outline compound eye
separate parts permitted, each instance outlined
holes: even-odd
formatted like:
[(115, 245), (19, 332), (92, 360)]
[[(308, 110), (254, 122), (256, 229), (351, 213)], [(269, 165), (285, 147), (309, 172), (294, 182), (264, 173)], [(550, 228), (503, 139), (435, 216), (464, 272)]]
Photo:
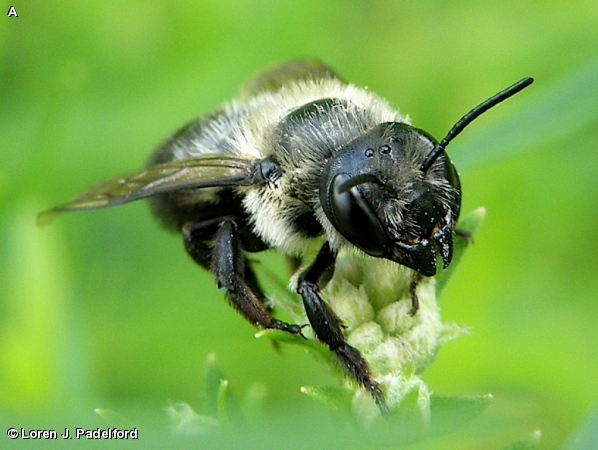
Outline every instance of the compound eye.
[(385, 256), (388, 243), (382, 224), (368, 203), (363, 197), (357, 186), (350, 187), (351, 175), (342, 173), (335, 176), (328, 192), (328, 204), (331, 211), (324, 211), (337, 230), (350, 242), (368, 254), (377, 257)]

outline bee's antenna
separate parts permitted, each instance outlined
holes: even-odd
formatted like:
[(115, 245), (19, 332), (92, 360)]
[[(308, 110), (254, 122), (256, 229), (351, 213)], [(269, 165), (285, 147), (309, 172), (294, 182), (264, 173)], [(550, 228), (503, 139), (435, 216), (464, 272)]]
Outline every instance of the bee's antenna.
[(519, 92), (533, 83), (533, 78), (527, 77), (498, 93), (474, 108), (462, 117), (450, 130), (446, 136), (428, 155), (420, 167), (421, 171), (426, 172), (443, 152), (449, 143), (458, 135), (462, 132), (465, 127), (482, 114), (498, 104)]

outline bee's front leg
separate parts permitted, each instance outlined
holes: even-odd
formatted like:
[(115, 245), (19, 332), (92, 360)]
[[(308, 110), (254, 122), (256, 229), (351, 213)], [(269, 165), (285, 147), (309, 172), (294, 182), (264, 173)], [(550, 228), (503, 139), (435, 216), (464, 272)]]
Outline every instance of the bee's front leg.
[(342, 324), (340, 320), (332, 310), (322, 299), (319, 294), (319, 290), (332, 277), (336, 255), (330, 248), (329, 244), (325, 243), (312, 265), (300, 276), (297, 290), (302, 298), (308, 319), (318, 339), (327, 345), (345, 369), (352, 380), (356, 382), (371, 394), (384, 415), (388, 415), (388, 408), (379, 385), (373, 377), (367, 363), (359, 351), (347, 343), (342, 331)]

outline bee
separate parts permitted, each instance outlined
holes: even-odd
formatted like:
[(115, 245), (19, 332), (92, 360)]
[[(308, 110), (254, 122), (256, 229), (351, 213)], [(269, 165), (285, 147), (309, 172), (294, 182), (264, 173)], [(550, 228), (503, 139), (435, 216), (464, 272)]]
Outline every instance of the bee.
[(378, 95), (345, 82), (325, 65), (314, 61), (293, 61), (267, 70), (242, 88), (239, 98), (181, 128), (154, 152), (145, 168), (130, 175), (97, 184), (72, 201), (39, 214), (38, 221), (45, 224), (57, 213), (112, 207), (148, 197), (162, 223), (181, 233), (186, 251), (197, 264), (213, 274), (219, 288), (225, 291), (232, 306), (249, 322), (259, 328), (274, 329), (301, 336), (304, 325), (288, 323), (275, 318), (247, 255), (273, 248), (298, 261), (315, 240), (323, 243), (316, 257), (296, 276), (296, 290), (302, 300), (308, 321), (317, 339), (329, 347), (351, 380), (370, 393), (384, 414), (388, 412), (383, 393), (360, 352), (345, 341), (341, 320), (321, 298), (320, 291), (332, 277), (338, 250), (348, 247), (374, 257), (387, 259), (413, 270), (410, 288), (413, 315), (418, 307), (416, 289), (422, 278), (435, 276), (438, 260), (445, 269), (451, 262), (455, 229), (461, 207), (461, 189), (458, 173), (444, 149), (476, 117), (530, 85), (534, 79), (526, 78), (488, 99), (461, 118), (440, 142), (424, 131), (415, 127)]

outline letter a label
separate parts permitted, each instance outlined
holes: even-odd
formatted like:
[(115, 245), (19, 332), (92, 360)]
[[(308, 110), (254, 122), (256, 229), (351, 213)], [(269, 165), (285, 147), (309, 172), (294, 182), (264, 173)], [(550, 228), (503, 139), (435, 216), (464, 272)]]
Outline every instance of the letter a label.
[(7, 15), (9, 17), (18, 17), (17, 11), (16, 10), (14, 6), (10, 6)]

